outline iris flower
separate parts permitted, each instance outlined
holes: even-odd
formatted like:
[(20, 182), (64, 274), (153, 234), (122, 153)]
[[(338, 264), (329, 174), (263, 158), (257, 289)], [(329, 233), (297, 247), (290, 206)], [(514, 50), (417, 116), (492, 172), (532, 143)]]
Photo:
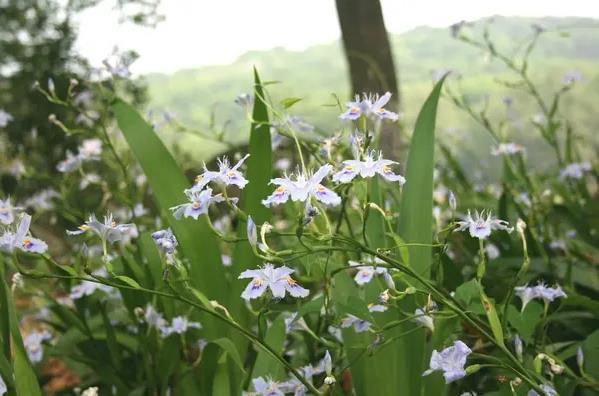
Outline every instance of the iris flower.
[(362, 95), (362, 98), (357, 94), (354, 99), (346, 104), (347, 108), (346, 112), (340, 115), (339, 118), (345, 120), (355, 120), (359, 118), (363, 115), (369, 118), (379, 120), (388, 119), (394, 121), (398, 120), (398, 115), (395, 113), (387, 110), (383, 107), (387, 104), (391, 97), (391, 93), (387, 91), (384, 95), (380, 96), (378, 94)]
[(278, 186), (272, 194), (261, 202), (267, 207), (285, 203), (291, 198), (292, 201), (300, 201), (305, 202), (311, 197), (327, 205), (332, 206), (341, 204), (341, 198), (334, 192), (321, 184), (322, 180), (329, 174), (332, 169), (331, 164), (327, 164), (320, 167), (312, 176), (302, 173), (295, 176), (295, 180), (291, 180), (289, 177), (272, 179), (270, 183)]
[(465, 220), (457, 222), (458, 226), (454, 231), (463, 231), (467, 229), (472, 237), (485, 240), (490, 235), (492, 230), (503, 230), (509, 233), (513, 232), (513, 227), (509, 227), (509, 223), (506, 221), (494, 218), (490, 212), (487, 213), (486, 218), (484, 210), (480, 214), (477, 210), (473, 218), (469, 210)]
[(212, 195), (212, 189), (208, 188), (201, 190), (194, 188), (185, 190), (184, 192), (190, 202), (185, 204), (178, 205), (169, 209), (173, 212), (173, 216), (177, 219), (181, 219), (183, 217), (190, 217), (197, 220), (200, 215), (204, 214), (208, 214), (208, 209), (211, 204), (215, 202), (221, 202), (225, 200), (222, 194)]
[(453, 346), (444, 349), (440, 352), (434, 350), (430, 360), (430, 368), (423, 373), (424, 377), (435, 371), (443, 371), (446, 384), (450, 383), (464, 377), (466, 374), (464, 367), (466, 363), (467, 356), (472, 352), (470, 348), (460, 340), (454, 342)]
[(10, 197), (5, 200), (0, 200), (0, 223), (7, 225), (11, 225), (15, 218), (15, 216), (13, 216), (24, 208), (12, 206)]
[(11, 254), (17, 248), (24, 252), (41, 254), (47, 251), (48, 245), (42, 240), (29, 236), (29, 229), (31, 221), (31, 215), (25, 214), (21, 219), (15, 232), (7, 231), (2, 235), (0, 237), (0, 250)]
[(351, 182), (358, 175), (363, 178), (371, 178), (378, 174), (388, 181), (393, 182), (398, 182), (401, 186), (406, 182), (405, 178), (401, 175), (394, 173), (391, 167), (398, 163), (391, 160), (383, 159), (380, 152), (377, 154), (374, 150), (370, 150), (367, 155), (364, 161), (356, 160), (347, 160), (343, 162), (344, 167), (338, 172), (334, 174), (332, 178), (334, 182), (347, 183)]
[(196, 183), (193, 188), (194, 189), (202, 190), (207, 184), (213, 181), (218, 181), (228, 186), (231, 185), (235, 185), (241, 189), (242, 189), (246, 186), (248, 182), (244, 177), (242, 173), (238, 170), (249, 156), (249, 154), (247, 154), (233, 166), (230, 165), (229, 160), (225, 157), (218, 159), (219, 171), (209, 171), (204, 165), (204, 173), (196, 177)]
[(285, 266), (276, 268), (271, 264), (266, 264), (263, 268), (255, 270), (245, 270), (239, 275), (238, 279), (252, 279), (252, 280), (241, 295), (242, 298), (248, 301), (260, 297), (269, 289), (274, 298), (284, 298), (287, 292), (292, 296), (298, 298), (308, 297), (309, 291), (301, 286), (290, 276), (294, 270)]

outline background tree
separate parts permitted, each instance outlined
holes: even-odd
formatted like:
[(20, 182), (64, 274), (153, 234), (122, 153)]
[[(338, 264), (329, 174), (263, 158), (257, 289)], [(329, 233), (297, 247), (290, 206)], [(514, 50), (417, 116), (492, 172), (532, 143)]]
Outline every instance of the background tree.
[[(380, 0), (336, 0), (337, 12), (342, 34), (342, 39), (348, 64), (352, 90), (352, 95), (358, 93), (383, 93), (387, 91), (391, 92), (393, 96), (388, 108), (399, 108), (399, 90), (392, 53), (384, 20)], [(386, 156), (397, 158), (399, 147), (399, 128), (395, 125), (386, 125), (383, 129), (381, 137), (381, 146)]]

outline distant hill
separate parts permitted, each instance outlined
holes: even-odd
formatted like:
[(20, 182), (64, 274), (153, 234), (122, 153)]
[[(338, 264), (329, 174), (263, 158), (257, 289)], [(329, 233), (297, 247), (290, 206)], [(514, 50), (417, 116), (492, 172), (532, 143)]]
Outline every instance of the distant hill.
[[(252, 91), (251, 68), (256, 66), (264, 80), (282, 82), (270, 86), (269, 91), (275, 99), (294, 96), (305, 99), (291, 109), (292, 113), (301, 115), (321, 129), (335, 131), (340, 125), (337, 119), (338, 112), (336, 108), (321, 106), (334, 102), (330, 93), (336, 93), (343, 99), (350, 96), (347, 71), (341, 43), (339, 41), (309, 48), (303, 51), (290, 51), (280, 48), (264, 51), (250, 51), (231, 64), (178, 71), (171, 75), (153, 74), (146, 76), (149, 87), (152, 109), (174, 112), (178, 118), (198, 129), (205, 130), (210, 121), (210, 110), (214, 110), (218, 125), (230, 119), (227, 129), (231, 136), (246, 137), (247, 123), (240, 108), (233, 103), (233, 98), (240, 93)], [(510, 79), (510, 74), (496, 62), (492, 62), (479, 51), (451, 37), (449, 29), (420, 27), (403, 34), (390, 36), (401, 85), (402, 111), (406, 125), (410, 127), (421, 104), (431, 87), (431, 74), (434, 70), (451, 69), (463, 76), (453, 85), (460, 84), (464, 92), (475, 100), (486, 98), (497, 112), (506, 111), (501, 99), (508, 94), (513, 98), (515, 113), (521, 120), (514, 129), (515, 140), (533, 145), (535, 137), (533, 133), (526, 133), (528, 120), (536, 110), (529, 101), (521, 100), (522, 96), (497, 84), (495, 78)], [(542, 85), (542, 95), (558, 88), (563, 74), (571, 70), (581, 71), (585, 79), (569, 94), (563, 108), (575, 118), (578, 131), (589, 137), (599, 125), (599, 117), (596, 107), (599, 102), (599, 20), (584, 18), (544, 18), (492, 17), (491, 35), (497, 47), (511, 51), (526, 43), (532, 32), (532, 25), (538, 25), (547, 30), (533, 54), (530, 68), (532, 76)], [(488, 142), (487, 136), (446, 100), (441, 106), (439, 124), (441, 129), (455, 131), (448, 138), (460, 144), (460, 155), (467, 155)], [(185, 146), (195, 146), (194, 153), (200, 156), (214, 150), (214, 146), (196, 143), (187, 139), (181, 140), (168, 134), (165, 138), (173, 142), (185, 142)], [(479, 37), (484, 20), (474, 22), (471, 34)], [(544, 153), (542, 148), (537, 150), (539, 156)]]

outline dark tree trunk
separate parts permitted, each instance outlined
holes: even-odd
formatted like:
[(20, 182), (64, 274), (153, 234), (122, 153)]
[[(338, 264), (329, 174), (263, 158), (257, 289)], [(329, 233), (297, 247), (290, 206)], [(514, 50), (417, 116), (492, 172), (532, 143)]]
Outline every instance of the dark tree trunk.
[[(397, 111), (399, 106), (399, 97), (398, 86), (392, 54), (387, 32), (385, 27), (380, 0), (336, 0), (336, 6), (342, 34), (342, 38), (348, 63), (353, 93), (377, 93), (382, 94), (387, 91), (391, 92), (393, 96), (387, 107), (393, 111)], [(399, 126), (384, 123), (381, 138), (381, 146), (385, 155), (396, 159), (399, 151)]]

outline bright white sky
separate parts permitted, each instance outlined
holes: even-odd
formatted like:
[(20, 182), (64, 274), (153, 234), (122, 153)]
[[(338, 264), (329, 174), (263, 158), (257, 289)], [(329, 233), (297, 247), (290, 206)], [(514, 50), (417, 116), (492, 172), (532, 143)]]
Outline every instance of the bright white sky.
[[(317, 44), (333, 41), (340, 36), (334, 0), (162, 0), (161, 12), (167, 19), (153, 29), (118, 23), (118, 12), (113, 8), (115, 1), (104, 1), (98, 6), (85, 11), (79, 18), (80, 27), (77, 49), (95, 65), (99, 65), (103, 59), (109, 55), (116, 44), (121, 49), (135, 49), (141, 56), (131, 69), (135, 73), (161, 72), (168, 73), (181, 69), (206, 65), (230, 63), (248, 50), (267, 49), (278, 46), (298, 50)], [(491, 15), (522, 16), (581, 16), (599, 18), (599, 0), (419, 0), (415, 1), (397, 0), (381, 0), (387, 28), (392, 32), (400, 33), (421, 25), (443, 27), (462, 20), (472, 20)]]

